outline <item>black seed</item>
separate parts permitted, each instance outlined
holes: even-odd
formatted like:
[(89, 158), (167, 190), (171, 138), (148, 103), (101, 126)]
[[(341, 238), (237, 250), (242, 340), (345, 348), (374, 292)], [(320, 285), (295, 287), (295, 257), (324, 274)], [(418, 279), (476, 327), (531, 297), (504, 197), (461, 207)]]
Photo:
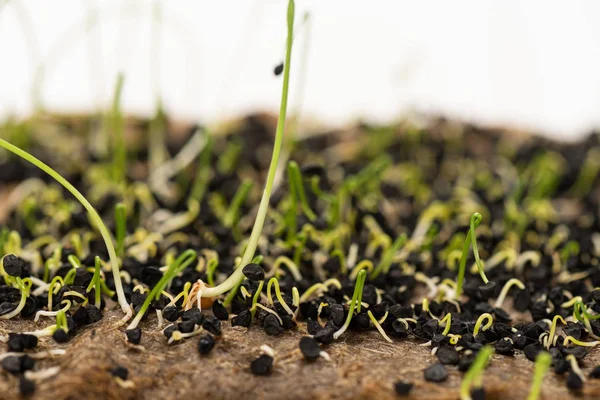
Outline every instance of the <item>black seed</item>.
[(10, 302), (4, 302), (0, 304), (0, 315), (8, 314), (17, 308), (17, 305)]
[(199, 339), (198, 346), (198, 350), (200, 354), (204, 355), (209, 353), (213, 348), (215, 344), (215, 341), (213, 337), (209, 334), (205, 334)]
[(181, 314), (181, 317), (182, 321), (193, 321), (195, 325), (202, 325), (204, 321), (204, 316), (200, 309), (196, 308), (192, 308), (192, 309), (186, 311)]
[(577, 391), (583, 388), (583, 382), (579, 375), (574, 372), (575, 371), (570, 371), (567, 378), (566, 384), (569, 389)]
[(333, 321), (333, 322), (337, 327), (341, 327), (343, 325), (344, 321), (344, 317), (345, 315), (343, 306), (340, 304), (331, 304), (329, 307), (330, 311), (329, 320)]
[(273, 72), (275, 76), (279, 76), (283, 71), (284, 65), (282, 61), (281, 63), (275, 66)]
[(26, 397), (31, 395), (35, 392), (36, 388), (35, 383), (32, 381), (28, 379), (23, 376), (21, 376), (19, 382), (19, 391), (21, 395)]
[(24, 268), (26, 264), (25, 260), (18, 257), (13, 254), (7, 254), (2, 260), (5, 272), (10, 276), (20, 277)]
[(535, 360), (537, 356), (543, 349), (542, 345), (538, 343), (533, 343), (528, 345), (524, 348), (524, 352), (527, 358), (531, 361), (535, 362)]
[(578, 347), (568, 348), (564, 348), (563, 347), (562, 352), (565, 356), (569, 355), (573, 355), (578, 361), (584, 360), (582, 359), (587, 355), (588, 351), (585, 347), (577, 346)]
[(524, 349), (528, 342), (528, 338), (525, 335), (523, 331), (516, 331), (512, 337), (513, 342), (513, 346), (517, 349), (521, 350)]
[(490, 281), (486, 284), (478, 287), (482, 298), (483, 300), (487, 300), (493, 297), (495, 293), (496, 289), (496, 283), (492, 281)]
[(445, 345), (438, 348), (436, 355), (440, 363), (447, 365), (454, 365), (458, 364), (459, 360), (459, 355), (455, 348), (452, 346)]
[(69, 335), (62, 329), (58, 329), (54, 331), (53, 335), (53, 339), (58, 343), (66, 343), (69, 339)]
[(222, 321), (226, 321), (229, 319), (229, 315), (227, 310), (226, 308), (220, 300), (217, 300), (213, 302), (212, 309), (214, 316), (218, 318), (218, 319)]
[(125, 331), (127, 338), (129, 342), (137, 345), (141, 342), (142, 332), (141, 328), (138, 327), (133, 329), (127, 330)]
[(305, 336), (301, 338), (299, 345), (301, 351), (305, 358), (309, 361), (313, 361), (317, 359), (320, 355), (321, 350), (319, 345), (315, 339), (310, 337)]
[(409, 382), (401, 381), (401, 380), (394, 383), (394, 388), (396, 393), (401, 396), (405, 396), (409, 394), (413, 387), (413, 384)]
[(183, 321), (177, 324), (177, 329), (182, 333), (190, 333), (194, 331), (194, 329), (195, 325), (193, 321)]
[(569, 371), (570, 367), (570, 364), (563, 358), (558, 359), (554, 360), (554, 372), (557, 374), (563, 374), (568, 371)]
[(26, 318), (34, 315), (34, 314), (37, 310), (37, 304), (33, 297), (28, 297), (23, 308), (20, 313), (20, 316)]
[(177, 331), (177, 326), (173, 324), (168, 326), (163, 330), (163, 335), (168, 339), (170, 339), (173, 333), (173, 332)]
[(231, 320), (232, 326), (240, 326), (248, 328), (251, 325), (252, 321), (252, 315), (250, 311), (248, 310), (244, 310), (241, 312)]
[(133, 304), (134, 308), (143, 305), (147, 297), (147, 294), (138, 292), (139, 291), (134, 291), (131, 295), (131, 303)]
[(595, 379), (600, 379), (600, 365), (594, 367), (591, 372), (590, 371), (589, 377)]
[(459, 371), (464, 372), (466, 372), (470, 367), (474, 361), (476, 357), (476, 354), (469, 350), (466, 352), (460, 358), (460, 360), (458, 366)]
[(243, 273), (246, 277), (248, 279), (251, 281), (255, 281), (256, 282), (264, 280), (265, 274), (264, 270), (257, 264), (252, 263), (247, 265), (243, 268)]
[(265, 354), (260, 356), (251, 362), (250, 368), (252, 373), (255, 375), (263, 376), (270, 375), (272, 371), (273, 362), (273, 358), (270, 356)]
[(307, 321), (307, 331), (310, 335), (314, 335), (318, 332), (323, 329), (319, 323), (317, 321), (310, 318), (308, 318)]
[(102, 319), (102, 314), (100, 310), (94, 305), (86, 305), (85, 308), (87, 312), (87, 318), (88, 316), (87, 322), (90, 324), (96, 323)]
[(435, 363), (424, 370), (424, 376), (425, 380), (432, 382), (441, 382), (445, 381), (448, 377), (448, 372), (444, 365), (439, 363)]
[(203, 321), (202, 326), (203, 328), (214, 335), (219, 336), (221, 335), (221, 322), (216, 317), (212, 316), (206, 316)]
[(175, 322), (181, 315), (181, 313), (178, 307), (174, 306), (168, 306), (163, 309), (162, 314), (165, 319), (170, 322)]
[(14, 375), (21, 373), (21, 361), (20, 357), (14, 356), (10, 356), (3, 358), (1, 364), (3, 369), (8, 372)]
[[(155, 267), (144, 267), (141, 272), (141, 281), (150, 287), (154, 287), (159, 282), (163, 275), (159, 268)], [(164, 308), (163, 306), (159, 308)]]
[(266, 317), (263, 322), (263, 328), (265, 332), (266, 333), (271, 336), (276, 336), (282, 333), (283, 333), (284, 329), (283, 328), (279, 322), (277, 317), (273, 314), (268, 313), (270, 314), (266, 316)]
[(517, 311), (522, 312), (524, 312), (528, 310), (531, 303), (531, 301), (529, 293), (527, 290), (520, 290), (514, 297), (514, 307)]
[(591, 297), (594, 302), (600, 304), (600, 289), (596, 289), (591, 292)]
[(319, 331), (313, 336), (316, 341), (320, 343), (325, 345), (330, 344), (333, 342), (334, 338), (333, 336), (335, 332), (333, 328), (329, 327), (325, 327), (327, 328), (323, 328)]
[(508, 338), (504, 338), (500, 340), (495, 344), (495, 349), (497, 353), (505, 355), (513, 355), (514, 353), (513, 345), (512, 341)]
[(474, 400), (485, 400), (485, 391), (483, 387), (478, 387), (480, 388), (473, 388), (470, 393), (471, 395), (471, 399)]
[(38, 343), (38, 339), (35, 335), (16, 333), (10, 333), (9, 338), (7, 343), (8, 347), (8, 351), (13, 352), (22, 352), (26, 349), (32, 349), (36, 347)]
[(125, 368), (121, 366), (117, 366), (110, 371), (113, 376), (121, 378), (123, 380), (127, 380), (128, 376), (128, 370)]

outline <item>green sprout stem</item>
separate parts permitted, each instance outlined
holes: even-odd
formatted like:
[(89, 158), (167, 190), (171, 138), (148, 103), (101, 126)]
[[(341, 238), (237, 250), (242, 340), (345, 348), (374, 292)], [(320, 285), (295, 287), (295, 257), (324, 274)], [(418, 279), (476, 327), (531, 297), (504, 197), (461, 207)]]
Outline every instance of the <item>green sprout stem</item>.
[(197, 171), (190, 194), (190, 198), (200, 202), (204, 196), (211, 174), (210, 163), (213, 145), (212, 137), (207, 131), (205, 134), (206, 141), (199, 157)]
[(130, 316), (132, 311), (125, 297), (121, 280), (117, 255), (109, 232), (96, 210), (80, 192), (64, 178), (54, 170), (46, 164), (32, 155), (9, 143), (0, 138), (0, 146), (8, 150), (38, 167), (57, 181), (76, 197), (76, 198), (88, 212), (93, 222), (98, 228), (108, 250), (118, 302), (123, 312)]
[(379, 276), (381, 272), (387, 273), (392, 265), (393, 259), (395, 255), (402, 247), (406, 243), (407, 239), (407, 235), (403, 233), (397, 237), (393, 244), (387, 249), (382, 258), (380, 262), (371, 274), (370, 278), (374, 279)]
[[(489, 329), (492, 326), (493, 322), (493, 317), (491, 314), (487, 313), (482, 313), (476, 322), (475, 326), (474, 327), (473, 336), (477, 336), (480, 330), (485, 331)], [(487, 322), (483, 325), (483, 320), (487, 320)]]
[(543, 379), (550, 367), (552, 362), (552, 357), (548, 352), (542, 351), (537, 356), (535, 362), (534, 375), (530, 391), (527, 400), (537, 400), (539, 397)]
[(492, 347), (487, 345), (480, 349), (473, 363), (465, 375), (461, 384), (460, 392), (461, 400), (471, 400), (470, 391), (472, 386), (480, 387), (483, 373), (490, 357), (494, 351)]
[(236, 192), (230, 204), (224, 217), (224, 221), (223, 222), (226, 227), (233, 227), (237, 222), (239, 218), (240, 210), (242, 206), (247, 198), (253, 186), (253, 182), (248, 180), (243, 182)]
[(269, 280), (267, 287), (267, 299), (268, 297), (270, 303), (273, 304), (273, 300), (271, 294), (271, 287), (274, 286), (275, 290), (276, 297), (278, 300), (281, 306), (285, 309), (288, 314), (292, 315), (294, 314), (290, 307), (287, 305), (283, 298), (281, 294), (279, 282), (278, 282), (277, 278), (274, 277)]
[(516, 278), (511, 278), (513, 279), (508, 280), (504, 286), (503, 287), (494, 305), (497, 308), (501, 307), (509, 291), (512, 286), (517, 286), (520, 290), (524, 290), (525, 286), (520, 280)]
[(251, 313), (253, 319), (256, 311), (256, 305), (257, 305), (264, 286), (264, 280), (263, 280), (259, 282), (259, 285), (253, 297), (251, 309)]
[(123, 84), (124, 82), (124, 73), (119, 73), (115, 86), (114, 94), (110, 118), (114, 143), (113, 154), (113, 178), (118, 182), (123, 182), (125, 178), (126, 172), (127, 154), (124, 134), (123, 119), (120, 110), (120, 104)]
[(196, 258), (196, 252), (192, 250), (186, 250), (172, 263), (159, 281), (154, 287), (146, 298), (136, 316), (127, 328), (128, 330), (136, 328), (146, 312), (152, 301), (159, 299), (161, 294), (173, 279), (193, 262)]
[(101, 306), (101, 277), (100, 273), (101, 267), (101, 261), (97, 255), (94, 260), (95, 262), (94, 274), (87, 288), (86, 289), (86, 293), (89, 293), (93, 288), (95, 291), (94, 293), (95, 297), (95, 301), (94, 305), (98, 308), (102, 307)]
[(126, 207), (124, 203), (118, 203), (115, 207), (115, 229), (116, 251), (118, 256), (122, 257), (124, 253), (124, 245), (126, 233), (126, 229), (127, 211)]
[(358, 274), (356, 281), (355, 288), (349, 307), (349, 311), (346, 320), (344, 324), (339, 330), (334, 333), (334, 339), (338, 338), (346, 331), (350, 324), (355, 309), (359, 310), (362, 300), (362, 295), (367, 273), (363, 268)]
[(4, 315), (0, 316), (0, 319), (10, 319), (19, 314), (24, 308), (32, 286), (32, 280), (29, 278), (20, 279), (22, 278), (16, 276), (15, 281), (21, 293), (21, 298), (19, 303), (17, 307), (12, 311)]
[(213, 288), (207, 288), (202, 294), (207, 297), (214, 297), (222, 294), (235, 287), (244, 277), (242, 270), (252, 259), (256, 250), (269, 207), (269, 203), (279, 159), (282, 145), (287, 109), (291, 56), (293, 37), (293, 30), (295, 6), (294, 0), (289, 0), (287, 14), (287, 29), (288, 33), (287, 40), (281, 103), (272, 157), (267, 177), (265, 188), (260, 202), (256, 219), (250, 237), (247, 247), (237, 268), (226, 280), (219, 285)]
[(482, 218), (481, 214), (475, 212), (470, 219), (470, 228), (464, 243), (457, 281), (457, 287), (455, 297), (458, 298), (462, 294), (462, 290), (469, 248), (472, 244), (473, 252), (479, 273), (485, 284), (489, 282), (485, 274), (482, 263), (479, 257), (479, 253), (477, 248), (477, 244), (475, 230), (481, 222)]
[[(392, 341), (382, 328), (380, 324), (374, 316), (370, 310), (368, 311), (367, 312), (368, 316), (376, 328), (379, 332), (384, 338), (387, 342), (392, 343)], [(385, 316), (386, 318), (387, 316), (387, 311)]]

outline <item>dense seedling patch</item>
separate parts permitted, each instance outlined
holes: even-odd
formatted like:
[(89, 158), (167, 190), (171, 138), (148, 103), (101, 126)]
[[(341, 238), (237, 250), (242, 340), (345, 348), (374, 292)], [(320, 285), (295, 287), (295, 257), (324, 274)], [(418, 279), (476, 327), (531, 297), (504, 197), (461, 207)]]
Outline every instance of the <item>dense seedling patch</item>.
[[(33, 394), (39, 374), (35, 361), (39, 342), (69, 348), (73, 339), (104, 319), (107, 309), (121, 308), (126, 317), (114, 325), (132, 351), (144, 350), (145, 331), (162, 332), (165, 347), (194, 339), (197, 358), (207, 360), (220, 351), (227, 329), (261, 331), (271, 347), (292, 330), (300, 332), (295, 361), (310, 369), (330, 360), (328, 346), (371, 331), (391, 346), (402, 341), (430, 348), (435, 362), (422, 371), (422, 383), (390, 373), (388, 387), (399, 395), (417, 395), (422, 386), (443, 384), (451, 374), (462, 374), (461, 398), (485, 398), (486, 366), (513, 356), (529, 358), (533, 375), (529, 399), (539, 399), (544, 377), (551, 369), (574, 394), (583, 391), (588, 381), (600, 377), (598, 366), (586, 377), (582, 371), (588, 351), (600, 344), (600, 204), (597, 157), (600, 147), (597, 135), (577, 145), (557, 145), (532, 138), (508, 138), (503, 135), (442, 123), (423, 129), (407, 124), (388, 127), (361, 126), (362, 135), (297, 137), (285, 163), (280, 162), (285, 124), (293, 38), (294, 3), (289, 2), (286, 58), (273, 72), (283, 76), (281, 108), (273, 145), (268, 126), (253, 117), (235, 131), (213, 136), (198, 128), (189, 133), (187, 143), (161, 143), (172, 152), (164, 167), (148, 168), (148, 176), (134, 172), (134, 162), (145, 164), (144, 150), (157, 144), (140, 141), (138, 147), (126, 148), (119, 99), (124, 77), (119, 77), (108, 125), (114, 139), (113, 157), (102, 158), (91, 149), (80, 149), (83, 163), (64, 163), (66, 155), (38, 148), (22, 149), (0, 138), (0, 146), (41, 169), (64, 187), (14, 168), (1, 173), (1, 181), (17, 183), (8, 217), (0, 229), (0, 338), (10, 354), (2, 355), (1, 369), (14, 378), (23, 396)], [(265, 346), (261, 355), (248, 354), (245, 380), (277, 374), (280, 356)], [(126, 368), (116, 366), (106, 372), (125, 388), (136, 379)], [(39, 330), (16, 332), (10, 323), (25, 319), (36, 321)], [(286, 165), (279, 182), (275, 179), (279, 164)], [(271, 151), (271, 163), (265, 163), (265, 152)]]

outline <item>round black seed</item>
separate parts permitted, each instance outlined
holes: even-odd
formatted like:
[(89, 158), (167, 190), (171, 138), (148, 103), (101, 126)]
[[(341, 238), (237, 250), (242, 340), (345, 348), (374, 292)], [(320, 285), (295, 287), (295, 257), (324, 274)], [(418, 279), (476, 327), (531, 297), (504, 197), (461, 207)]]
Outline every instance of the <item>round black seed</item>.
[(591, 371), (589, 375), (590, 378), (596, 379), (600, 379), (600, 365), (599, 365), (595, 367), (591, 370)]
[(448, 372), (445, 366), (439, 363), (435, 363), (424, 370), (424, 376), (425, 380), (432, 382), (441, 382), (445, 381), (448, 377)]
[(401, 380), (394, 383), (394, 388), (396, 393), (401, 396), (407, 396), (413, 388), (413, 384), (409, 382), (406, 382)]
[(26, 262), (22, 258), (18, 257), (13, 254), (7, 254), (2, 260), (5, 272), (10, 276), (20, 277), (25, 266)]
[(436, 355), (440, 363), (447, 365), (454, 365), (458, 364), (459, 360), (459, 354), (453, 346), (445, 345), (438, 348)]
[(242, 271), (244, 275), (248, 279), (251, 281), (255, 281), (256, 282), (264, 280), (265, 274), (264, 270), (257, 264), (252, 263), (245, 266)]
[(243, 310), (243, 311), (239, 313), (239, 314), (232, 318), (231, 322), (232, 326), (240, 326), (248, 328), (251, 325), (252, 321), (252, 315), (250, 311), (248, 310)]
[(279, 322), (278, 318), (273, 314), (268, 314), (265, 318), (263, 322), (263, 328), (266, 333), (271, 336), (276, 336), (283, 333), (284, 329)]
[(162, 314), (165, 319), (170, 322), (175, 322), (180, 317), (181, 313), (178, 307), (174, 306), (168, 306), (163, 309)]
[(227, 310), (226, 308), (220, 300), (217, 300), (213, 302), (212, 309), (214, 316), (218, 318), (218, 319), (222, 321), (226, 321), (229, 319), (229, 315)]
[(495, 293), (496, 289), (496, 283), (492, 281), (490, 281), (486, 284), (481, 286), (479, 286), (479, 291), (483, 300), (487, 300), (493, 297)]
[(204, 355), (209, 353), (213, 348), (215, 344), (215, 341), (213, 337), (209, 334), (205, 334), (199, 339), (198, 346), (198, 350), (200, 354)]
[(471, 395), (471, 399), (474, 400), (485, 400), (486, 396), (485, 395), (485, 391), (483, 387), (478, 387), (480, 388), (473, 388), (470, 393)]
[(329, 320), (333, 321), (333, 322), (337, 327), (341, 327), (343, 325), (344, 321), (344, 317), (345, 315), (343, 306), (340, 304), (331, 304), (329, 307), (330, 311)]
[(279, 76), (283, 71), (284, 65), (282, 61), (281, 63), (275, 66), (273, 72), (275, 76)]
[(538, 343), (533, 343), (528, 345), (524, 348), (524, 350), (525, 356), (531, 361), (535, 362), (535, 360), (537, 356), (543, 349), (543, 347)]
[(8, 351), (13, 352), (21, 352), (26, 349), (32, 349), (36, 347), (38, 343), (38, 339), (35, 335), (16, 333), (10, 333), (9, 338), (7, 343), (8, 347)]
[(195, 325), (193, 321), (182, 321), (177, 324), (178, 330), (182, 333), (190, 333), (194, 331), (194, 329)]
[(163, 335), (168, 339), (170, 339), (172, 335), (176, 330), (177, 332), (177, 326), (173, 324), (168, 326), (163, 330)]
[(251, 372), (255, 375), (263, 376), (270, 375), (272, 371), (273, 362), (273, 358), (271, 356), (264, 354), (252, 361), (250, 366)]
[(3, 369), (8, 372), (15, 375), (21, 373), (21, 361), (20, 357), (16, 356), (10, 356), (3, 358), (1, 364)]
[(127, 338), (129, 342), (137, 345), (141, 342), (142, 332), (141, 328), (137, 327), (136, 328), (128, 330), (125, 331)]
[(0, 304), (0, 315), (8, 314), (17, 308), (17, 305), (10, 302), (4, 302)]
[(181, 317), (182, 321), (193, 321), (195, 325), (202, 325), (204, 321), (204, 316), (200, 309), (196, 308), (192, 308), (192, 309), (186, 311), (181, 314)]
[(579, 375), (574, 372), (575, 371), (570, 371), (568, 375), (566, 383), (567, 387), (571, 390), (577, 391), (583, 388), (583, 382)]
[(19, 382), (19, 391), (22, 396), (26, 397), (31, 395), (35, 392), (36, 388), (35, 383), (32, 381), (28, 379), (23, 376), (21, 376)]
[(310, 335), (314, 335), (318, 332), (323, 329), (319, 323), (316, 320), (309, 318), (307, 320), (307, 331)]
[(323, 328), (319, 331), (313, 336), (316, 341), (320, 343), (325, 345), (330, 344), (333, 342), (334, 338), (333, 336), (335, 332), (333, 328), (329, 327), (325, 327), (327, 328)]
[(514, 333), (512, 337), (513, 345), (515, 348), (520, 350), (524, 349), (528, 342), (529, 341), (523, 331), (518, 331)]
[(58, 329), (54, 331), (53, 335), (52, 335), (54, 340), (58, 343), (66, 343), (69, 339), (69, 335), (62, 329)]
[(569, 371), (570, 367), (570, 365), (568, 361), (567, 362), (564, 358), (561, 358), (554, 360), (554, 366), (553, 368), (555, 373), (560, 375), (565, 373), (565, 372)]
[(128, 370), (125, 368), (121, 366), (117, 366), (110, 371), (113, 376), (121, 378), (123, 380), (127, 380), (128, 376)]
[(476, 357), (476, 354), (469, 350), (466, 352), (460, 358), (460, 360), (458, 366), (459, 371), (464, 372), (468, 371), (468, 370), (474, 361)]
[(87, 312), (87, 323), (90, 324), (96, 323), (102, 319), (102, 314), (101, 312), (96, 306), (92, 305), (86, 305), (85, 308)]
[(20, 357), (21, 365), (21, 372), (24, 372), (28, 370), (32, 370), (35, 366), (35, 360), (33, 359), (28, 355), (24, 355)]
[(596, 303), (600, 303), (600, 289), (596, 289), (591, 292), (591, 296), (592, 300)]
[(203, 328), (214, 335), (219, 336), (221, 335), (221, 322), (216, 317), (212, 316), (206, 316), (203, 321), (202, 326)]
[(504, 338), (495, 343), (495, 349), (497, 353), (505, 355), (509, 355), (509, 356), (514, 354), (513, 344), (511, 340), (508, 338)]
[(299, 345), (301, 351), (305, 358), (309, 361), (313, 361), (317, 359), (320, 355), (321, 350), (319, 345), (315, 339), (310, 337), (305, 336), (301, 338)]
[(31, 297), (28, 297), (23, 308), (20, 313), (21, 317), (22, 317), (26, 318), (34, 315), (37, 310), (37, 304), (35, 300)]

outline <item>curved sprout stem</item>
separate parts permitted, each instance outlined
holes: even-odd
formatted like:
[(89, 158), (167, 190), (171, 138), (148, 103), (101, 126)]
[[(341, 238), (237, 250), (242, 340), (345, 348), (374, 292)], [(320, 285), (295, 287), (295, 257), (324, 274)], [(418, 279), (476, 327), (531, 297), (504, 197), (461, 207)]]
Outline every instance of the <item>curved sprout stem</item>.
[(380, 324), (374, 316), (370, 310), (367, 313), (372, 322), (381, 335), (382, 335), (387, 342), (392, 343), (394, 343), (392, 341), (382, 328)]
[[(477, 336), (477, 333), (478, 335), (480, 328), (483, 332), (487, 330), (492, 326), (493, 322), (493, 317), (491, 314), (487, 313), (482, 313), (484, 314), (481, 314), (476, 323), (474, 328), (473, 335), (473, 336)], [(483, 327), (482, 326), (484, 320), (488, 320), (487, 321)]]
[(96, 210), (80, 192), (64, 178), (50, 167), (37, 158), (0, 138), (0, 146), (8, 150), (38, 167), (57, 181), (76, 197), (76, 198), (90, 214), (92, 221), (96, 224), (105, 243), (108, 251), (119, 305), (128, 318), (133, 312), (125, 297), (120, 275), (117, 255), (109, 232)]
[(203, 294), (207, 297), (214, 297), (224, 293), (233, 288), (243, 280), (244, 276), (242, 271), (243, 267), (249, 263), (254, 256), (266, 217), (269, 206), (269, 202), (272, 190), (282, 145), (287, 109), (290, 68), (291, 62), (291, 55), (293, 39), (293, 31), (295, 7), (294, 0), (289, 0), (287, 12), (287, 33), (286, 58), (284, 64), (284, 71), (281, 103), (272, 157), (267, 177), (265, 188), (260, 202), (256, 219), (250, 237), (248, 244), (237, 269), (221, 284), (213, 288), (207, 288)]
[(275, 288), (275, 293), (277, 298), (280, 303), (281, 306), (285, 309), (288, 314), (293, 315), (294, 315), (293, 311), (291, 309), (285, 302), (281, 294), (280, 288), (278, 280), (274, 277), (269, 280), (267, 287), (267, 299), (268, 297), (270, 304), (274, 304), (272, 299), (271, 292), (271, 287), (274, 286)]
[(365, 282), (367, 273), (363, 268), (358, 274), (354, 291), (353, 296), (350, 303), (348, 315), (344, 324), (339, 330), (334, 333), (334, 339), (338, 338), (346, 331), (350, 324), (353, 314), (354, 310), (361, 304), (362, 298), (363, 289)]
[(508, 280), (504, 286), (503, 287), (494, 305), (494, 307), (498, 308), (501, 307), (509, 291), (512, 286), (517, 286), (519, 289), (524, 290), (525, 286), (520, 280), (516, 278), (511, 278), (513, 279)]
[(486, 285), (489, 281), (485, 275), (484, 268), (479, 257), (476, 239), (475, 230), (481, 222), (482, 218), (481, 214), (475, 212), (470, 219), (470, 226), (463, 248), (457, 280), (457, 287), (455, 297), (458, 298), (462, 293), (462, 289), (466, 267), (467, 257), (470, 245), (473, 247), (473, 252), (479, 273), (479, 274)]

